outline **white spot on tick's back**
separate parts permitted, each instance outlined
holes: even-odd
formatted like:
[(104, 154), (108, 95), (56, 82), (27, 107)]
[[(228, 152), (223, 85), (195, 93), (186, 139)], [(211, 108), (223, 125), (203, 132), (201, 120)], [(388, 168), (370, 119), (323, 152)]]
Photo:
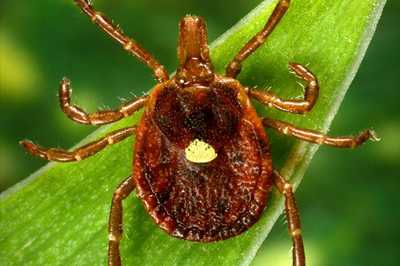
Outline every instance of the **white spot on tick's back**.
[(209, 144), (201, 140), (197, 139), (194, 139), (185, 150), (185, 156), (187, 160), (196, 163), (206, 163), (210, 162), (216, 158), (217, 154), (214, 148)]
[(118, 240), (118, 239), (113, 233), (109, 233), (109, 241), (113, 242), (117, 242)]

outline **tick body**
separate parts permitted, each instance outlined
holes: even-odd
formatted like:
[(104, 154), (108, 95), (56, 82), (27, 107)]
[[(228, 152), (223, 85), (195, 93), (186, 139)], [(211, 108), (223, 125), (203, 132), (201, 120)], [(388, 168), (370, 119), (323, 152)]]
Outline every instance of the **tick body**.
[(66, 162), (83, 160), (110, 145), (136, 134), (136, 140), (132, 174), (122, 182), (113, 195), (109, 220), (109, 246), (108, 255), (109, 265), (121, 265), (119, 247), (122, 236), (122, 201), (134, 190), (157, 225), (174, 237), (192, 241), (208, 242), (226, 239), (240, 234), (257, 222), (268, 202), (268, 195), (274, 185), (285, 197), (285, 207), (289, 231), (293, 244), (293, 266), (305, 266), (305, 257), (299, 216), (291, 184), (274, 169), (270, 152), (269, 141), (263, 127), (272, 128), (283, 134), (311, 142), (345, 148), (354, 148), (369, 139), (376, 139), (372, 131), (367, 130), (355, 137), (329, 137), (315, 131), (297, 128), (286, 122), (258, 116), (249, 99), (254, 99), (279, 110), (300, 114), (310, 111), (318, 98), (319, 88), (317, 79), (311, 71), (298, 63), (289, 63), (291, 70), (306, 83), (304, 99), (282, 99), (271, 93), (243, 86), (236, 78), (240, 71), (242, 62), (264, 43), (289, 7), (289, 0), (280, 0), (265, 26), (252, 39), (248, 41), (228, 65), (224, 75), (215, 73), (209, 56), (206, 27), (202, 17), (186, 16), (181, 20), (178, 50), (179, 65), (175, 75), (171, 78), (160, 63), (136, 42), (123, 34), (121, 30), (94, 9), (87, 0), (75, 0), (76, 4), (102, 29), (121, 44), (123, 48), (149, 66), (158, 82), (149, 95), (128, 102), (116, 110), (101, 111), (90, 114), (70, 102), (70, 82), (65, 78), (60, 85), (60, 107), (68, 117), (78, 123), (96, 125), (112, 123), (130, 115), (142, 108), (146, 108), (139, 125), (114, 131), (99, 140), (72, 151), (42, 148), (29, 141), (21, 141), (22, 145), (32, 154), (48, 160)]
[[(258, 118), (245, 92), (237, 81), (216, 78), (207, 86), (194, 84), (189, 87), (179, 87), (174, 82), (159, 86), (150, 94), (149, 103), (138, 128), (134, 166), (134, 178), (139, 196), (145, 203), (147, 210), (158, 224), (169, 233), (177, 237), (190, 240), (207, 242), (225, 239), (241, 233), (257, 221), (265, 205), (267, 195), (272, 185), (272, 164), (269, 152), (268, 140), (263, 128), (261, 119)], [(184, 151), (196, 138), (208, 144), (215, 150), (216, 158), (211, 157), (209, 162), (198, 163), (190, 161)]]

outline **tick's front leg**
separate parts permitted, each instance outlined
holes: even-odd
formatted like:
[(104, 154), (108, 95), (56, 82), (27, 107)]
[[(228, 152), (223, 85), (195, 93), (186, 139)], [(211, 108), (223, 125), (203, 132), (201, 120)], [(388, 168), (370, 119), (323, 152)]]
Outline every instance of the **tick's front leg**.
[(107, 146), (118, 142), (132, 135), (136, 132), (136, 127), (130, 127), (117, 130), (110, 133), (101, 139), (90, 143), (82, 147), (76, 149), (72, 151), (64, 151), (66, 150), (52, 148), (48, 149), (43, 148), (36, 145), (30, 141), (26, 140), (21, 141), (20, 144), (29, 152), (33, 155), (37, 156), (50, 161), (69, 162), (74, 161), (79, 161), (86, 158), (91, 156), (103, 149)]
[(281, 19), (284, 15), (289, 7), (290, 0), (280, 0), (274, 10), (272, 14), (265, 25), (262, 30), (257, 33), (253, 38), (246, 43), (246, 44), (239, 52), (229, 64), (226, 69), (226, 76), (234, 78), (240, 73), (241, 67), (241, 63), (265, 42), (267, 38), (272, 32)]
[(68, 79), (64, 78), (61, 83), (60, 87), (59, 96), (60, 106), (63, 112), (72, 120), (78, 123), (92, 125), (102, 125), (111, 123), (119, 120), (132, 114), (140, 109), (145, 106), (148, 96), (143, 96), (135, 99), (126, 103), (116, 110), (110, 110), (100, 111), (88, 114), (82, 109), (74, 105), (71, 105), (71, 93), (70, 82)]
[(305, 266), (305, 261), (304, 246), (301, 231), (301, 227), (299, 213), (296, 203), (292, 187), (292, 185), (288, 182), (275, 170), (273, 172), (273, 177), (275, 185), (278, 189), (285, 197), (285, 209), (286, 215), (288, 222), (288, 229), (289, 233), (292, 238), (293, 248), (292, 252), (293, 260), (293, 266)]
[(275, 95), (269, 92), (250, 89), (248, 91), (249, 96), (264, 104), (278, 109), (284, 111), (293, 113), (302, 114), (310, 111), (314, 106), (319, 94), (319, 85), (317, 80), (313, 73), (304, 66), (300, 64), (290, 63), (289, 66), (292, 71), (300, 78), (304, 80), (307, 84), (304, 95), (304, 99), (300, 99), (286, 100), (282, 99)]
[(124, 49), (135, 56), (152, 69), (156, 78), (159, 82), (163, 82), (169, 80), (169, 76), (163, 65), (162, 65), (147, 51), (143, 48), (135, 41), (126, 36), (121, 29), (120, 29), (115, 25), (106, 17), (102, 14), (94, 9), (88, 0), (73, 0), (81, 9), (85, 14), (89, 16), (92, 21), (96, 24), (103, 30), (122, 45)]
[(121, 266), (121, 260), (119, 247), (122, 236), (123, 230), (123, 214), (122, 201), (133, 191), (135, 187), (132, 177), (128, 177), (123, 183), (121, 183), (114, 193), (112, 201), (110, 214), (109, 219), (109, 225), (108, 229), (109, 235), (108, 261), (109, 266)]
[(293, 125), (289, 123), (278, 120), (268, 119), (270, 118), (263, 118), (263, 123), (266, 127), (270, 127), (275, 129), (281, 133), (286, 135), (295, 137), (299, 139), (318, 144), (323, 144), (336, 147), (343, 148), (355, 148), (359, 146), (369, 139), (373, 141), (380, 141), (376, 134), (373, 130), (366, 130), (362, 132), (356, 137), (330, 137), (316, 131), (305, 129), (298, 128)]

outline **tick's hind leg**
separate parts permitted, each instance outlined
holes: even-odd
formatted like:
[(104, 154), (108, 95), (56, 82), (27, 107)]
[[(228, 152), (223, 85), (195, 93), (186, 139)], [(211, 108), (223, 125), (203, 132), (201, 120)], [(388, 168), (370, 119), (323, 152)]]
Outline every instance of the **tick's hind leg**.
[(100, 111), (88, 114), (83, 110), (75, 105), (71, 105), (71, 93), (70, 82), (68, 79), (64, 78), (61, 83), (59, 93), (59, 98), (60, 106), (62, 110), (70, 119), (74, 121), (82, 124), (95, 125), (102, 125), (114, 122), (119, 120), (132, 114), (136, 111), (142, 108), (146, 104), (148, 96), (143, 96), (126, 103), (116, 110), (110, 110)]
[(279, 120), (275, 120), (267, 118), (263, 118), (263, 124), (267, 127), (271, 127), (275, 129), (281, 133), (286, 135), (295, 137), (299, 139), (318, 144), (323, 144), (336, 147), (343, 148), (355, 148), (359, 146), (369, 139), (375, 141), (380, 141), (376, 134), (373, 130), (366, 130), (362, 132), (356, 137), (330, 137), (316, 131), (298, 128), (291, 124)]
[(286, 181), (275, 169), (273, 175), (275, 185), (278, 189), (285, 197), (285, 209), (286, 215), (288, 222), (288, 229), (289, 233), (292, 238), (293, 248), (292, 252), (293, 260), (293, 266), (305, 266), (305, 261), (304, 246), (301, 231), (301, 226), (300, 221), (299, 212), (297, 208), (295, 199), (293, 191), (291, 184)]
[(127, 51), (135, 56), (153, 70), (154, 74), (156, 78), (159, 82), (167, 81), (169, 78), (169, 76), (165, 69), (149, 52), (144, 49), (135, 41), (131, 39), (124, 34), (121, 29), (114, 25), (110, 20), (100, 13), (94, 10), (92, 6), (88, 0), (73, 0), (82, 10), (85, 14), (89, 16), (92, 21), (113, 38), (119, 42), (123, 47)]
[(50, 161), (69, 162), (74, 161), (79, 161), (86, 158), (91, 156), (103, 149), (107, 146), (118, 142), (134, 134), (136, 130), (135, 126), (134, 127), (126, 128), (117, 130), (110, 133), (101, 139), (90, 143), (82, 147), (76, 149), (72, 151), (67, 151), (60, 149), (53, 148), (47, 149), (38, 146), (28, 140), (24, 140), (19, 143), (29, 152), (33, 155), (37, 156)]
[(227, 77), (235, 78), (239, 73), (241, 69), (241, 63), (258, 48), (265, 42), (267, 38), (274, 29), (286, 12), (290, 4), (290, 0), (280, 0), (269, 19), (262, 30), (255, 35), (239, 52), (229, 64), (225, 72)]
[(248, 91), (249, 96), (268, 106), (276, 108), (280, 110), (293, 113), (302, 114), (310, 111), (314, 106), (319, 94), (319, 85), (317, 80), (313, 73), (304, 66), (300, 64), (290, 63), (289, 66), (292, 71), (300, 78), (304, 80), (307, 84), (304, 95), (304, 99), (284, 100), (269, 92), (250, 89)]
[(122, 202), (135, 188), (132, 177), (128, 177), (123, 183), (121, 183), (114, 193), (112, 201), (110, 214), (109, 219), (109, 225), (108, 229), (109, 235), (108, 263), (109, 266), (121, 266), (121, 261), (119, 247), (120, 241), (122, 237), (123, 227), (123, 213)]

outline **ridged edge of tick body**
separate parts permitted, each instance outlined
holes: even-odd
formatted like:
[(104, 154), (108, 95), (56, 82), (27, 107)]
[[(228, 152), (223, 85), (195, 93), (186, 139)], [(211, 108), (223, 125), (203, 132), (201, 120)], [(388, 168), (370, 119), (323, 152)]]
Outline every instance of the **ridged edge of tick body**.
[(137, 167), (146, 167), (146, 164), (140, 165), (141, 157), (143, 156), (143, 152), (141, 140), (145, 138), (144, 134), (147, 134), (146, 124), (155, 102), (159, 93), (167, 87), (173, 86), (173, 84), (168, 83), (157, 85), (151, 94), (148, 104), (137, 131), (137, 140), (135, 150), (134, 175), (134, 179), (136, 183), (137, 195), (143, 203), (145, 208), (154, 220), (157, 225), (169, 234), (175, 237), (182, 239), (199, 242), (209, 242), (221, 240), (233, 237), (244, 232), (252, 225), (258, 221), (266, 204), (267, 198), (272, 186), (272, 181), (271, 177), (272, 169), (272, 164), (269, 152), (269, 146), (268, 139), (261, 122), (250, 102), (245, 91), (240, 84), (240, 83), (231, 79), (220, 78), (220, 80), (214, 83), (213, 86), (227, 86), (237, 90), (237, 98), (244, 113), (243, 117), (244, 121), (252, 125), (251, 130), (255, 131), (256, 140), (259, 145), (261, 174), (257, 177), (255, 187), (252, 193), (252, 197), (251, 202), (247, 204), (247, 210), (239, 217), (232, 215), (232, 223), (222, 228), (212, 236), (200, 233), (194, 229), (188, 229), (183, 225), (178, 224), (175, 220), (159, 202), (151, 188), (152, 187), (140, 174)]

